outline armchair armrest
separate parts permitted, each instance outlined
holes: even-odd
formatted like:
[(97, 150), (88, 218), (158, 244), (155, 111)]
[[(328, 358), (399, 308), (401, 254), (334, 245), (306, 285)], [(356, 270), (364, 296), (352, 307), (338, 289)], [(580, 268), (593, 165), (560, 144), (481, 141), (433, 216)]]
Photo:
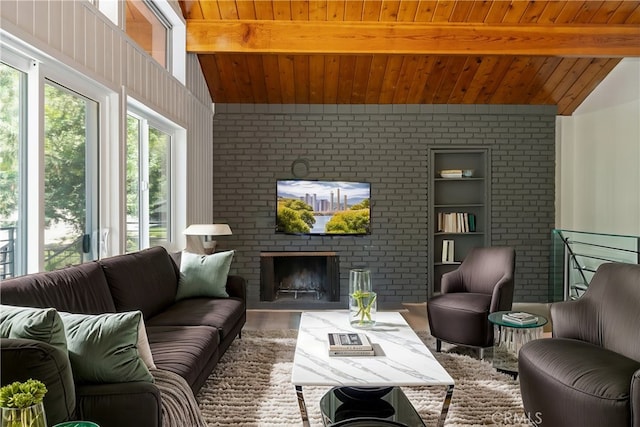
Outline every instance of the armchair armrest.
[(160, 391), (153, 383), (143, 382), (127, 382), (122, 383), (83, 385), (77, 387), (76, 392), (77, 397), (76, 416), (80, 419), (94, 422), (103, 427), (136, 426), (162, 427), (162, 404)]
[(239, 298), (246, 302), (246, 280), (242, 276), (234, 275), (229, 275), (227, 279), (226, 288), (227, 292), (229, 296)]
[(513, 276), (509, 274), (505, 274), (497, 283), (493, 289), (490, 309), (490, 313), (501, 311), (511, 310), (514, 290), (514, 281)]
[(459, 268), (453, 271), (445, 273), (441, 276), (441, 286), (440, 286), (442, 294), (448, 293), (463, 292), (464, 288), (462, 275)]
[(596, 323), (596, 310), (591, 306), (590, 299), (584, 298), (574, 301), (566, 301), (554, 303), (550, 306), (550, 311), (552, 323), (552, 337), (576, 339), (600, 345), (600, 341), (598, 337), (598, 332)]

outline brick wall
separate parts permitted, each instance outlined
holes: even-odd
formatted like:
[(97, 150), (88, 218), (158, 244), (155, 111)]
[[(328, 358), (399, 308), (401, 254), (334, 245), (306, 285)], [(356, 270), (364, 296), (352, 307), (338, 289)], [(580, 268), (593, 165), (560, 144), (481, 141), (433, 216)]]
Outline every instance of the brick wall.
[[(234, 234), (221, 243), (237, 251), (232, 271), (247, 278), (249, 308), (270, 308), (272, 303), (259, 302), (260, 251), (337, 251), (339, 256), (342, 300), (336, 307), (346, 307), (349, 268), (366, 267), (371, 268), (381, 309), (399, 308), (401, 302), (423, 302), (427, 297), (428, 239), (428, 147), (457, 145), (491, 146), (491, 209), (492, 245), (511, 245), (517, 249), (515, 302), (541, 302), (547, 300), (550, 233), (554, 225), (555, 157), (555, 106), (415, 105), (275, 105), (217, 104), (214, 119), (214, 147), (213, 216), (215, 221), (229, 222)], [(298, 158), (307, 159), (310, 167), (306, 178), (371, 182), (371, 235), (364, 237), (291, 236), (275, 234), (275, 180), (293, 178), (290, 165)]]

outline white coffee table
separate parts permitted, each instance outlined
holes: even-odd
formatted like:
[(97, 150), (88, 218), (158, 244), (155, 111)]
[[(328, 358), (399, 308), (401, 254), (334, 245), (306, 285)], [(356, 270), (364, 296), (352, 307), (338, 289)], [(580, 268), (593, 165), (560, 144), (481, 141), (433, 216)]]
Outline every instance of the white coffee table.
[[(454, 380), (440, 364), (398, 312), (377, 312), (376, 317), (376, 325), (370, 329), (353, 329), (348, 322), (348, 311), (311, 311), (302, 313), (300, 322), (292, 372), (292, 382), (295, 386), (304, 427), (309, 425), (307, 412), (302, 389), (303, 386), (356, 387), (407, 386), (446, 386), (446, 393), (438, 425), (444, 425), (454, 388)], [(327, 334), (331, 332), (348, 332), (351, 331), (364, 331), (373, 343), (376, 356), (340, 357), (330, 357), (328, 353)]]

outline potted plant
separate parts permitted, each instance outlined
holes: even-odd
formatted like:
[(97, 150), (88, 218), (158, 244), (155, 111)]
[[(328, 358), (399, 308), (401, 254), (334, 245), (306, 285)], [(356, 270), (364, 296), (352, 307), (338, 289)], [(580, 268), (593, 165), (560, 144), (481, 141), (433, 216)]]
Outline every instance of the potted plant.
[(43, 402), (43, 398), (47, 391), (46, 387), (41, 381), (30, 379), (24, 382), (15, 382), (0, 388), (0, 407), (2, 411), (2, 427), (45, 427), (47, 426)]

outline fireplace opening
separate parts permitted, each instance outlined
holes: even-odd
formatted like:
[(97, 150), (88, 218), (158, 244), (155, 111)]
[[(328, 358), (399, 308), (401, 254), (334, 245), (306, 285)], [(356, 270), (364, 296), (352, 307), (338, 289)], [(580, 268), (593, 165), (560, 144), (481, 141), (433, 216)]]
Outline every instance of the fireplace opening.
[(339, 301), (339, 277), (338, 258), (334, 252), (272, 252), (261, 254), (261, 276), (260, 301), (286, 302), (299, 301), (310, 302)]

